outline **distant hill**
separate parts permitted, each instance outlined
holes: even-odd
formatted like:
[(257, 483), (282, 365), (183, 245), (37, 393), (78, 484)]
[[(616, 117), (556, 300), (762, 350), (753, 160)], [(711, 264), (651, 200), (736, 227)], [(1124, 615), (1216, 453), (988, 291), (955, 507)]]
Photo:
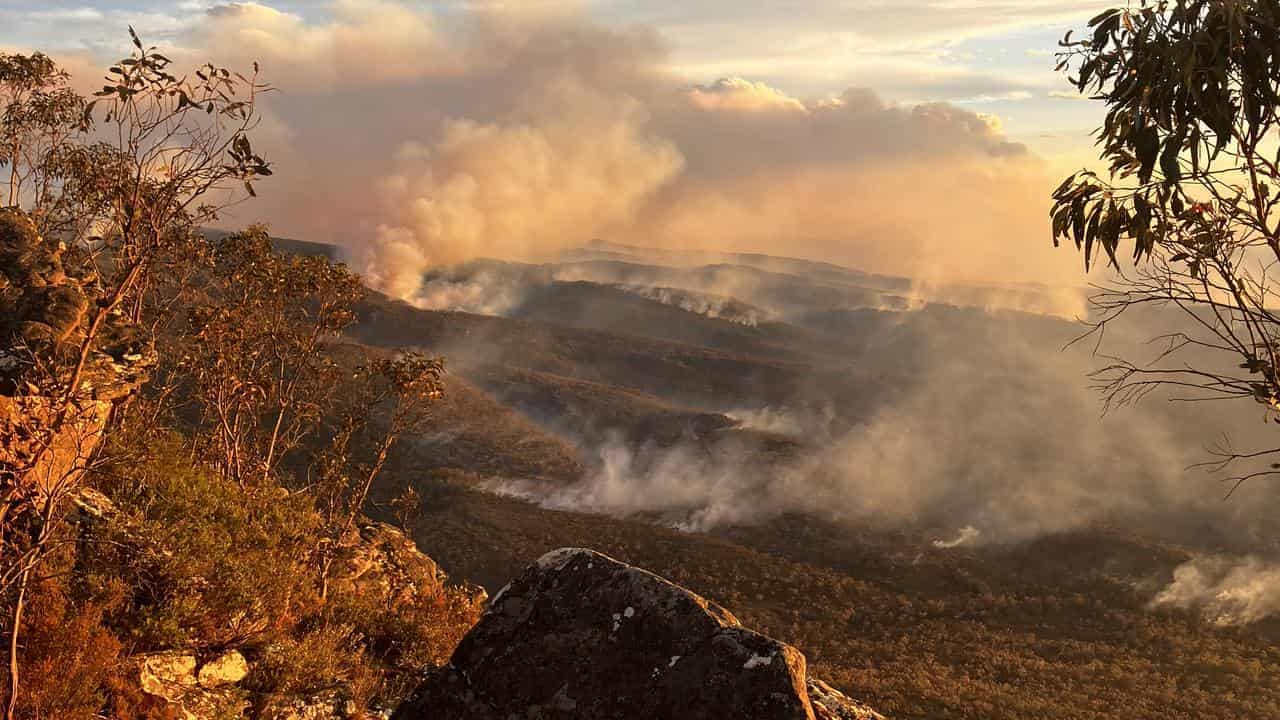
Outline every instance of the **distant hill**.
[[(479, 260), (429, 273), (426, 283), (443, 308), (418, 307), (371, 292), (350, 339), (376, 351), (413, 347), (446, 356), (451, 379), (434, 431), (420, 438), (380, 490), (387, 498), (408, 481), (424, 496), (416, 538), (450, 573), (496, 589), (529, 562), (557, 546), (588, 546), (653, 570), (734, 609), (746, 623), (800, 647), (822, 675), (895, 718), (1111, 720), (1118, 706), (1129, 719), (1268, 717), (1280, 704), (1280, 621), (1270, 620), (1237, 630), (1211, 627), (1190, 611), (1149, 609), (1148, 604), (1195, 548), (1227, 552), (1261, 551), (1263, 504), (1238, 523), (1210, 492), (1194, 507), (1108, 488), (1146, 487), (1163, 471), (1148, 459), (1122, 457), (1158, 436), (1189, 448), (1208, 408), (1195, 408), (1196, 421), (1158, 405), (1100, 436), (1081, 429), (1097, 422), (1097, 398), (1087, 389), (1088, 347), (1063, 351), (1080, 326), (1044, 314), (987, 309), (985, 288), (971, 288), (974, 307), (908, 298), (909, 283), (824, 264), (761, 256), (687, 253), (675, 259), (624, 246), (597, 245), (537, 264)], [(972, 508), (992, 519), (1043, 483), (1064, 483), (1116, 507), (1088, 524), (951, 548), (934, 544), (957, 535), (955, 514)], [(830, 494), (851, 473), (877, 478), (866, 490), (909, 504), (934, 462), (957, 481), (915, 510), (865, 518), (843, 512), (858, 496)], [(823, 466), (833, 445), (860, 446), (857, 467)], [(810, 513), (792, 509), (809, 483), (814, 494)], [(1047, 499), (1049, 519), (1076, 511)], [(738, 516), (736, 502), (752, 504), (761, 512)]]
[[(286, 238), (273, 237), (272, 242), (276, 249), (282, 252), (296, 255), (324, 257), (336, 261), (341, 259), (341, 249), (334, 245)], [(204, 228), (202, 231), (205, 236), (213, 240), (218, 240), (233, 233), (229, 231), (212, 228)]]

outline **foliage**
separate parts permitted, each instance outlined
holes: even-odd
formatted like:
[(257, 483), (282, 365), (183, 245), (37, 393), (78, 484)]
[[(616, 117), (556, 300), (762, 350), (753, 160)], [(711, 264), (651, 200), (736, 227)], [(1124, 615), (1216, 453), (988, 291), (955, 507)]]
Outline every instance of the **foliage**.
[[(1063, 39), (1059, 69), (1073, 71), (1072, 84), (1106, 106), (1105, 120), (1097, 135), (1102, 159), (1110, 165), (1107, 177), (1085, 170), (1067, 179), (1054, 193), (1053, 226), (1054, 239), (1070, 239), (1083, 253), (1087, 268), (1103, 254), (1121, 277), (1094, 296), (1098, 330), (1131, 309), (1150, 306), (1175, 310), (1159, 354), (1149, 364), (1118, 360), (1100, 373), (1109, 402), (1131, 402), (1160, 387), (1175, 388), (1191, 399), (1249, 398), (1280, 412), (1280, 326), (1274, 313), (1277, 291), (1269, 276), (1280, 259), (1280, 149), (1274, 141), (1280, 121), (1280, 6), (1268, 0), (1145, 0), (1135, 7), (1110, 9), (1093, 18), (1086, 40)], [(1131, 244), (1135, 268), (1129, 275), (1120, 270), (1117, 254), (1125, 243)], [(1222, 447), (1224, 461), (1242, 457)]]
[(323, 517), (326, 532), (321, 549), (322, 576), (327, 577), (334, 550), (350, 533), (359, 514), (363, 511), (375, 482), (385, 469), (393, 448), (402, 436), (425, 428), (435, 401), (442, 396), (443, 361), (410, 351), (396, 358), (377, 358), (358, 368), (334, 423), (330, 442), (316, 455), (314, 467), (317, 480), (313, 490)]
[(30, 55), (0, 53), (0, 105), (3, 109), (0, 125), (0, 167), (8, 166), (7, 206), (17, 206), (20, 199), (27, 195), (42, 230), (47, 230), (43, 222), (56, 212), (59, 206), (58, 181), (64, 177), (60, 172), (62, 158), (74, 139), (87, 131), (86, 102), (68, 86), (69, 76), (44, 54), (38, 52)]
[[(63, 575), (40, 579), (32, 589), (32, 599), (26, 617), (26, 643), (23, 649), (23, 663), (28, 679), (16, 710), (21, 717), (56, 717), (71, 720), (88, 720), (100, 717), (100, 711), (107, 701), (109, 684), (119, 676), (123, 643), (105, 626), (104, 617), (120, 600), (109, 593), (98, 593), (77, 599)], [(66, 573), (64, 557), (61, 570)]]
[(128, 425), (113, 436), (106, 463), (93, 476), (109, 504), (101, 516), (64, 523), (62, 537), (80, 533), (80, 542), (59, 544), (60, 553), (49, 567), (57, 574), (32, 586), (22, 659), (27, 678), (16, 717), (97, 717), (107, 707), (111, 717), (164, 718), (173, 708), (138, 691), (135, 655), (176, 648), (207, 657), (237, 648), (252, 660), (252, 671), (244, 684), (259, 707), (274, 698), (307, 695), (341, 687), (361, 706), (398, 699), (415, 684), (423, 667), (442, 664), (477, 618), (480, 609), (472, 592), (428, 583), (395, 600), (348, 585), (322, 599), (320, 570), (309, 553), (322, 520), (311, 494), (258, 485), (251, 494), (215, 470), (194, 461), (187, 442), (178, 434), (143, 439)]
[[(92, 102), (86, 102), (68, 88), (66, 74), (44, 55), (0, 55), (0, 98), (5, 104), (0, 123), (3, 156), (9, 168), (8, 200), (36, 218), (36, 230), (51, 233), (48, 242), (75, 248), (94, 272), (85, 285), (61, 298), (75, 318), (64, 327), (75, 346), (51, 355), (33, 350), (19, 338), (0, 338), (6, 353), (17, 345), (32, 366), (43, 369), (52, 381), (32, 384), (48, 396), (45, 411), (26, 414), (21, 432), (42, 448), (51, 448), (67, 431), (79, 428), (85, 404), (93, 395), (94, 350), (120, 325), (119, 318), (140, 322), (146, 289), (163, 251), (235, 199), (233, 182), (252, 195), (254, 179), (271, 174), (268, 163), (253, 151), (247, 134), (257, 125), (256, 98), (268, 88), (257, 81), (211, 65), (195, 71), (195, 80), (170, 73), (171, 60), (144, 46), (130, 29), (134, 52), (109, 69), (107, 83)], [(24, 610), (33, 575), (50, 550), (49, 543), (84, 468), (76, 467), (43, 487), (33, 487), (30, 476), (46, 450), (0, 466), (0, 533), (6, 558), (3, 606), (7, 618), (8, 678), (6, 720), (14, 720), (21, 694), (20, 641)], [(91, 454), (76, 448), (77, 466)], [(17, 278), (38, 288), (40, 278)], [(57, 330), (63, 322), (42, 323)], [(60, 298), (43, 298), (49, 306)]]
[[(30, 237), (47, 234), (51, 258), (76, 257), (82, 301), (71, 321), (45, 321), (67, 351), (29, 363), (50, 372), (49, 420), (35, 438), (52, 437), (67, 423), (105, 338), (134, 358), (114, 329), (123, 322), (160, 342), (158, 382), (114, 408), (105, 448), (35, 511), (15, 506), (10, 492), (0, 506), (4, 540), (24, 543), (24, 561), (4, 588), (10, 649), (8, 718), (46, 716), (166, 717), (173, 710), (140, 693), (129, 671), (132, 653), (178, 648), (204, 655), (238, 647), (256, 663), (248, 684), (264, 701), (275, 694), (318, 690), (343, 680), (361, 704), (408, 686), (424, 664), (444, 659), (476, 616), (472, 594), (431, 586), (399, 603), (342, 589), (329, 598), (328, 579), (337, 549), (350, 541), (371, 489), (402, 435), (422, 428), (441, 393), (442, 362), (416, 353), (346, 360), (336, 346), (364, 292), (357, 277), (329, 259), (276, 253), (263, 226), (209, 242), (198, 229), (272, 173), (248, 138), (258, 122), (257, 99), (271, 88), (251, 77), (207, 64), (180, 78), (169, 60), (131, 34), (134, 51), (110, 68), (103, 88), (90, 103), (68, 90), (66, 74), (44, 55), (0, 55), (0, 162), (9, 164), (11, 201), (36, 220)], [(83, 470), (113, 508), (92, 521), (69, 512), (71, 497), (81, 497)], [(31, 574), (57, 549), (66, 558), (57, 583)], [(33, 676), (19, 683), (21, 665), (36, 673), (66, 667), (64, 687)], [(57, 303), (21, 288), (22, 306), (55, 310)], [(70, 658), (72, 636), (101, 651)], [(3, 291), (26, 279), (8, 272)]]
[(1280, 10), (1274, 3), (1251, 0), (1145, 0), (1138, 9), (1111, 9), (1090, 21), (1091, 39), (1064, 42), (1059, 68), (1077, 71), (1071, 82), (1081, 91), (1106, 104), (1108, 114), (1097, 136), (1102, 158), (1110, 162), (1111, 178), (1136, 180), (1131, 186), (1116, 186), (1088, 172), (1071, 177), (1055, 192), (1054, 235), (1071, 238), (1084, 252), (1088, 264), (1097, 245), (1114, 265), (1120, 239), (1132, 240), (1134, 260), (1163, 254), (1170, 262), (1185, 264), (1191, 277), (1203, 276), (1204, 266), (1233, 253), (1216, 246), (1225, 242), (1280, 251), (1271, 213), (1280, 197), (1274, 194), (1277, 171), (1276, 149), (1263, 144), (1280, 122), (1280, 59), (1273, 51), (1280, 39)]
[(115, 160), (104, 165), (110, 172), (89, 188), (100, 190), (82, 199), (80, 213), (92, 212), (107, 230), (102, 236), (104, 247), (110, 250), (113, 264), (126, 276), (140, 272), (176, 231), (200, 226), (216, 218), (220, 209), (235, 198), (224, 194), (240, 186), (245, 194), (254, 195), (253, 181), (271, 174), (269, 163), (254, 152), (248, 135), (258, 124), (257, 97), (271, 89), (258, 80), (256, 63), (251, 77), (209, 64), (195, 70), (192, 76), (177, 77), (170, 71), (172, 60), (144, 45), (130, 30), (135, 51), (108, 70), (107, 82), (86, 108), (90, 116), (101, 112), (104, 135), (117, 138), (115, 142), (96, 146), (100, 153)]
[(100, 532), (102, 541), (87, 547), (82, 558), (90, 578), (122, 583), (133, 590), (127, 609), (114, 619), (141, 651), (180, 647), (200, 650), (236, 648), (257, 642), (295, 621), (293, 613), (303, 611), (312, 583), (303, 567), (319, 521), (308, 498), (267, 486), (249, 495), (217, 473), (191, 463), (179, 436), (153, 437), (144, 440), (118, 435), (112, 441), (119, 447), (122, 443), (146, 442), (150, 447), (139, 457), (132, 453), (121, 455), (128, 465), (112, 463), (102, 471), (104, 489), (119, 509)]
[(392, 613), (378, 598), (357, 593), (341, 592), (332, 594), (327, 607), (331, 621), (350, 628), (366, 652), (381, 663), (378, 692), (381, 699), (388, 700), (407, 697), (419, 681), (422, 669), (444, 665), (463, 637), (478, 620), (481, 609), (472, 593), (463, 588), (446, 587), (437, 593), (420, 593), (400, 603)]
[(323, 344), (332, 340), (355, 319), (351, 307), (364, 293), (357, 276), (323, 258), (275, 254), (265, 227), (257, 226), (223, 239), (213, 248), (210, 268), (203, 286), (207, 300), (191, 307), (171, 353), (177, 358), (176, 374), (190, 381), (190, 402), (199, 414), (199, 426), (208, 429), (202, 451), (229, 477), (243, 485), (267, 479), (285, 457), (320, 429), (321, 420), (334, 404), (336, 391), (344, 379), (342, 370), (323, 350)]
[(250, 688), (260, 693), (290, 696), (301, 696), (335, 688), (340, 684), (353, 685), (366, 692), (375, 682), (370, 668), (352, 661), (360, 657), (361, 650), (359, 637), (350, 626), (327, 624), (296, 635), (288, 636), (264, 649), (259, 662), (248, 682)]

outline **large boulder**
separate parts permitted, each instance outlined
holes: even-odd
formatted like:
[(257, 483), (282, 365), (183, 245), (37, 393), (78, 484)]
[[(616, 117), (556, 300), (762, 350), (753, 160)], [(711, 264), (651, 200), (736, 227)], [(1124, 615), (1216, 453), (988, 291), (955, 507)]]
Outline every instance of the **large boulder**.
[[(730, 612), (653, 574), (589, 550), (565, 549), (548, 553), (496, 596), (480, 622), (463, 640), (447, 666), (432, 673), (393, 717), (397, 720), (508, 720), (523, 719), (562, 720), (750, 718), (754, 720), (844, 720), (876, 717), (824, 685), (809, 684), (804, 656), (793, 647), (744, 628)], [(811, 686), (825, 693), (820, 705), (810, 701)]]

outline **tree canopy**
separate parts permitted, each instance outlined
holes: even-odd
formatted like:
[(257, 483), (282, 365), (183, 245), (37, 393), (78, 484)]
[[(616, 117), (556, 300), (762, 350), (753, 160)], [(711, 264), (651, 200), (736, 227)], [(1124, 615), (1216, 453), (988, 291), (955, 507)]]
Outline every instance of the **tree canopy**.
[[(1273, 0), (1144, 0), (1128, 7), (1111, 9), (1094, 16), (1083, 39), (1063, 38), (1059, 65), (1079, 92), (1104, 104), (1107, 113), (1095, 136), (1106, 173), (1084, 170), (1068, 178), (1053, 192), (1052, 227), (1055, 242), (1071, 241), (1083, 254), (1087, 270), (1103, 257), (1114, 275), (1093, 298), (1095, 328), (1101, 330), (1133, 308), (1152, 307), (1176, 312), (1158, 321), (1159, 352), (1151, 362), (1117, 360), (1099, 373), (1109, 402), (1132, 402), (1159, 388), (1172, 389), (1186, 400), (1250, 398), (1267, 406), (1272, 418), (1280, 423), (1280, 318), (1273, 276), (1280, 256), (1280, 5)], [(1274, 451), (1242, 453), (1218, 447), (1223, 460), (1261, 457)], [(1124, 268), (1119, 259), (1127, 245), (1133, 266)]]

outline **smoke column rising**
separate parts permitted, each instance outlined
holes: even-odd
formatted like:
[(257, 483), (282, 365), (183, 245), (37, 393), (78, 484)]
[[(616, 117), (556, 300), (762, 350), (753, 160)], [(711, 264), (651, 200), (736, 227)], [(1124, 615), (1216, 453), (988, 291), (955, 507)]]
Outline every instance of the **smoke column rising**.
[(838, 97), (801, 99), (759, 82), (730, 78), (711, 83), (670, 74), (663, 39), (650, 29), (609, 30), (575, 9), (478, 4), (437, 11), (372, 0), (344, 0), (323, 5), (319, 22), (253, 2), (219, 6), (182, 38), (179, 57), (244, 67), (256, 60), (281, 92), (267, 98), (257, 145), (278, 164), (277, 180), (235, 222), (267, 218), (278, 234), (341, 244), (374, 285), (394, 296), (414, 300), (424, 271), (477, 257), (522, 258), (603, 238), (646, 245), (797, 254), (920, 278), (929, 283), (1024, 280), (1068, 285), (1076, 281), (1075, 262), (1049, 247), (1044, 189), (1053, 183), (1043, 162), (1005, 138), (995, 120), (946, 104), (891, 106), (866, 89), (851, 89)]

